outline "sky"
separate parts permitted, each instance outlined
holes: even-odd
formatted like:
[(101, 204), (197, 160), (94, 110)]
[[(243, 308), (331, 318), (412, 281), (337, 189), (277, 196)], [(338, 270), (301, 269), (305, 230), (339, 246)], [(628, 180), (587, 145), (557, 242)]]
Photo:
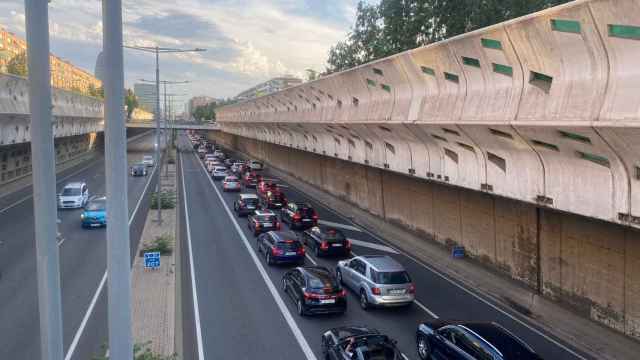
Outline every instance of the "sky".
[[(186, 101), (191, 96), (206, 95), (218, 98), (232, 97), (244, 90), (270, 78), (287, 74), (304, 77), (305, 69), (324, 71), (329, 48), (338, 41), (344, 39), (353, 23), (358, 0), (123, 0), (124, 41), (126, 45), (155, 46), (178, 48), (206, 48), (207, 52), (197, 53), (165, 54), (160, 57), (161, 80), (191, 82), (185, 85), (173, 85), (169, 92), (188, 95), (178, 98)], [(51, 52), (90, 72), (94, 72), (96, 58), (102, 46), (101, 0), (52, 0), (49, 6), (49, 19)], [(154, 55), (125, 49), (125, 83), (128, 88), (140, 79), (154, 80)], [(0, 25), (21, 36), (25, 36), (24, 0), (0, 0)]]

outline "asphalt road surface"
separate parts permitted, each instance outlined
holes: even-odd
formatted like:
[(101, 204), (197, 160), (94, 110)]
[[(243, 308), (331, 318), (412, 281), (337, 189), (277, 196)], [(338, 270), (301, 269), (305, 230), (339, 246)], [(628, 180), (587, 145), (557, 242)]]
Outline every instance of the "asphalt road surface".
[[(181, 136), (180, 143), (183, 150), (179, 158), (181, 220), (183, 305), (185, 359), (321, 359), (320, 338), (325, 329), (345, 325), (366, 325), (377, 329), (395, 339), (406, 358), (417, 359), (415, 348), (415, 332), (419, 322), (436, 318), (497, 322), (531, 345), (545, 359), (592, 359), (596, 356), (584, 354), (533, 325), (520, 315), (497, 305), (387, 244), (384, 240), (360, 228), (343, 216), (315, 201), (286, 183), (280, 181), (289, 201), (307, 201), (318, 211), (321, 222), (342, 228), (346, 236), (353, 240), (353, 253), (359, 255), (383, 254), (390, 255), (404, 265), (416, 285), (416, 303), (407, 308), (362, 310), (354, 293), (349, 291), (347, 312), (343, 316), (298, 317), (293, 301), (280, 288), (282, 275), (291, 267), (285, 266), (267, 266), (262, 256), (257, 256), (255, 239), (246, 228), (246, 219), (237, 217), (233, 211), (233, 201), (238, 195), (234, 193), (223, 193), (221, 183), (212, 181), (199, 160), (191, 150), (187, 137)], [(307, 265), (324, 265), (334, 271), (338, 258), (315, 258), (307, 251)]]
[[(80, 224), (81, 209), (75, 210), (60, 210), (57, 215), (61, 221), (58, 227), (63, 239), (59, 241), (65, 359), (88, 360), (100, 353), (102, 345), (108, 341), (107, 321), (106, 274), (106, 229), (82, 229)], [(40, 349), (33, 205), (30, 187), (0, 199), (0, 239), (3, 243), (0, 247), (0, 320), (0, 359), (40, 359)], [(149, 205), (148, 196), (155, 183), (155, 175), (144, 177), (129, 177), (128, 195), (132, 249), (136, 249)], [(58, 174), (58, 191), (69, 181), (86, 181), (91, 195), (106, 194), (104, 158), (100, 157), (94, 161)], [(129, 163), (141, 161), (143, 153), (128, 153)], [(143, 141), (153, 145), (153, 136), (147, 135), (133, 141), (139, 144)]]

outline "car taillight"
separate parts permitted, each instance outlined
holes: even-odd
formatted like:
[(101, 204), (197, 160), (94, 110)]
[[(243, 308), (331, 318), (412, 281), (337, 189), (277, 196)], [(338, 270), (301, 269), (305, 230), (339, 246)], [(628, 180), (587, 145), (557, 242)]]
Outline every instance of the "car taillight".
[(350, 240), (347, 239), (346, 242), (345, 246), (347, 249), (351, 249), (352, 245)]
[(281, 249), (276, 248), (272, 248), (272, 255), (277, 256), (283, 255), (284, 253), (285, 252)]
[(345, 289), (342, 289), (338, 294), (337, 296), (342, 297), (346, 297), (347, 294)]
[(300, 247), (297, 251), (297, 255), (304, 256), (305, 254), (305, 249), (302, 247)]
[(322, 242), (321, 243), (320, 247), (322, 250), (326, 250), (330, 247), (329, 246), (328, 242), (324, 241)]
[(319, 219), (318, 215), (316, 214), (315, 213), (312, 217), (313, 220), (316, 221)]
[(410, 284), (408, 292), (411, 294), (415, 294), (415, 291), (416, 289), (414, 284)]
[(303, 294), (305, 299), (305, 300), (316, 299), (324, 299), (329, 298), (329, 296), (321, 294), (310, 292), (305, 291)]
[(279, 230), (281, 229), (281, 224), (282, 223), (278, 222), (276, 224), (276, 229)]
[(371, 290), (374, 295), (381, 295), (381, 289), (376, 287), (372, 287)]
[(301, 215), (297, 213), (295, 214), (294, 214), (292, 218), (294, 222), (295, 221), (300, 221), (301, 219)]
[(260, 223), (256, 223), (255, 226), (255, 227), (257, 230), (261, 228), (261, 224)]

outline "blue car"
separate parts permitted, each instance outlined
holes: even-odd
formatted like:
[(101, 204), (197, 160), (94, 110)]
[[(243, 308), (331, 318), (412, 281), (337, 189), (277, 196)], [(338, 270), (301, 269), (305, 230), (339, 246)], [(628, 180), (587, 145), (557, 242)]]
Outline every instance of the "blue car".
[(81, 224), (83, 228), (100, 227), (106, 226), (106, 197), (98, 197), (90, 200), (85, 207), (83, 212), (81, 215)]
[(305, 258), (305, 250), (301, 243), (297, 238), (297, 235), (291, 231), (269, 231), (258, 236), (257, 241), (258, 252), (264, 252), (266, 263), (270, 265), (281, 263), (289, 263), (304, 264)]

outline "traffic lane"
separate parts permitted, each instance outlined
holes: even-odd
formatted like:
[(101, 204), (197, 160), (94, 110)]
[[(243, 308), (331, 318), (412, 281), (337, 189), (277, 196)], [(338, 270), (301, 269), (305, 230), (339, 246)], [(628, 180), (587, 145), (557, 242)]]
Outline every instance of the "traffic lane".
[[(500, 324), (528, 343), (545, 358), (566, 359), (595, 358), (591, 355), (582, 353), (569, 344), (557, 339), (554, 335), (547, 332), (530, 323), (528, 319), (514, 312), (510, 309), (504, 309), (478, 294), (471, 295), (472, 290), (467, 290), (455, 285), (455, 280), (447, 280), (422, 264), (401, 252), (396, 254), (364, 246), (354, 245), (354, 253), (360, 255), (388, 255), (395, 258), (407, 269), (416, 285), (416, 299), (428, 309), (439, 317), (447, 319), (462, 319), (470, 321), (493, 321)], [(320, 219), (359, 228), (348, 219), (322, 204), (310, 198), (287, 183), (269, 173), (267, 168), (265, 175), (285, 185), (284, 190), (289, 200), (309, 202), (318, 212)], [(341, 228), (347, 237), (362, 241), (367, 244), (388, 246), (388, 243), (366, 231), (358, 231)]]
[[(0, 335), (3, 339), (0, 348), (0, 358), (39, 358), (39, 332), (37, 306), (37, 289), (33, 213), (33, 202), (27, 200), (1, 214), (0, 238), (6, 243), (0, 250), (3, 260), (0, 264), (0, 269), (3, 273), (3, 277), (0, 281), (0, 301), (3, 305), (0, 309), (0, 318), (7, 320), (0, 323)], [(67, 267), (69, 263), (94, 258), (96, 254), (104, 255), (104, 251), (93, 245), (86, 250), (66, 252), (64, 247), (60, 248), (60, 254), (64, 328), (65, 334), (65, 346), (69, 341), (66, 335), (69, 331), (70, 319), (64, 305), (67, 299), (82, 297), (74, 290), (68, 291), (68, 279), (85, 276), (91, 273), (90, 268), (86, 271), (77, 264)], [(103, 171), (102, 160), (97, 160), (84, 170), (72, 176), (67, 181), (87, 180), (90, 190), (104, 188), (104, 178), (94, 176), (94, 172)], [(66, 239), (75, 239), (79, 233), (79, 212), (70, 210), (59, 212), (63, 218), (72, 216), (77, 222), (78, 226), (71, 231), (67, 230), (70, 223), (64, 220), (59, 226)], [(94, 238), (90, 243), (97, 243)], [(89, 266), (96, 266), (90, 262)], [(89, 288), (83, 291), (90, 292)]]
[[(199, 300), (204, 352), (205, 359), (279, 359), (284, 358), (301, 359), (305, 358), (303, 353), (247, 251), (231, 220), (226, 216), (225, 211), (194, 156), (187, 154), (182, 158), (185, 176), (186, 195), (191, 233), (197, 294)], [(185, 286), (185, 291), (193, 291), (189, 286)]]
[[(357, 294), (352, 291), (348, 291), (348, 309), (344, 315), (324, 315), (308, 317), (301, 317), (296, 314), (296, 307), (292, 299), (279, 288), (279, 293), (284, 300), (289, 310), (294, 315), (298, 325), (318, 358), (322, 356), (320, 339), (322, 334), (328, 329), (346, 325), (365, 325), (375, 328), (397, 340), (399, 349), (411, 358), (415, 350), (415, 327), (406, 326), (406, 324), (417, 324), (421, 321), (425, 320), (426, 314), (417, 306), (402, 307), (398, 308), (364, 310), (359, 306)], [(269, 276), (274, 283), (279, 285), (284, 274), (296, 266), (277, 265), (266, 268)], [(316, 259), (308, 255), (318, 264), (334, 270), (336, 265), (335, 259), (326, 258)], [(246, 227), (246, 219), (238, 219), (247, 238), (251, 239), (254, 248), (257, 252), (256, 238)], [(224, 197), (229, 207), (233, 208), (233, 202), (239, 195), (225, 192)], [(315, 264), (307, 259), (305, 266), (311, 266)], [(217, 181), (216, 186), (221, 190), (221, 183)], [(261, 255), (260, 260), (265, 261)]]

